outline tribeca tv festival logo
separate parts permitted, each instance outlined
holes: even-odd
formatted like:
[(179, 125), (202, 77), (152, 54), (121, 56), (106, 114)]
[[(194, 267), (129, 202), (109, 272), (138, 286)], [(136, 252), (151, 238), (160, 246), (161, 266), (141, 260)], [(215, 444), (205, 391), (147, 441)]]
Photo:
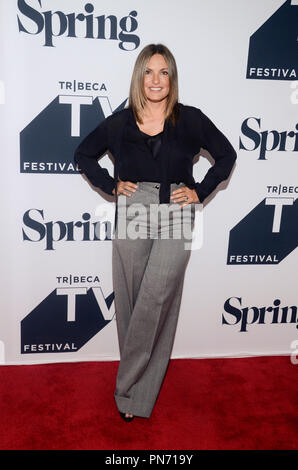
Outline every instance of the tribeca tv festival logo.
[(84, 10), (82, 13), (55, 11), (48, 10), (46, 6), (46, 11), (40, 11), (43, 7), (42, 0), (18, 0), (18, 11), (17, 19), (19, 32), (32, 35), (41, 35), (43, 38), (43, 46), (50, 47), (55, 47), (58, 37), (75, 38), (110, 40), (118, 41), (119, 48), (124, 51), (131, 51), (137, 49), (140, 43), (140, 38), (135, 33), (138, 27), (137, 17), (138, 13), (134, 10), (130, 11), (128, 15), (119, 19), (114, 15), (96, 14), (100, 11), (95, 11), (93, 3), (85, 3)]
[[(68, 94), (60, 94), (34, 118), (20, 133), (20, 172), (34, 174), (43, 173), (78, 174), (74, 161), (74, 153), (79, 143), (109, 115), (113, 113), (108, 96), (90, 96), (90, 91), (95, 93), (107, 90), (105, 83), (89, 82), (82, 82), (75, 80), (71, 82), (59, 81), (59, 88)], [(120, 111), (126, 105), (126, 98), (114, 112)]]
[(114, 292), (105, 297), (100, 284), (100, 280), (98, 276), (70, 274), (66, 276), (56, 276), (57, 287), (21, 321), (21, 354), (44, 353), (56, 353), (75, 352), (79, 350), (92, 338), (113, 320), (114, 315), (113, 311), (114, 297)]
[(287, 0), (281, 6), (250, 38), (246, 77), (248, 79), (283, 80), (297, 80), (298, 74), (298, 63), (297, 59), (298, 53), (297, 28), (298, 20), (298, 0)]
[(298, 186), (292, 186), (280, 185), (278, 186), (268, 186), (267, 189), (268, 196), (264, 199), (230, 231), (227, 264), (233, 265), (264, 264), (277, 265), (298, 247), (298, 201), (297, 197), (298, 191)]

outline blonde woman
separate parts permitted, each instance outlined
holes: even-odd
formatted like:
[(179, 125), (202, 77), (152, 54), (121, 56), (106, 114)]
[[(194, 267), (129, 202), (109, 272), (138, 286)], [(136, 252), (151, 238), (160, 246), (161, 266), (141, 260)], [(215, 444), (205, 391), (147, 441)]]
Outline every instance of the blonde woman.
[[(150, 44), (143, 49), (137, 58), (132, 75), (128, 107), (111, 115), (83, 140), (75, 154), (75, 161), (93, 185), (98, 187), (108, 194), (116, 196), (116, 207), (114, 237), (112, 243), (112, 269), (120, 359), (114, 395), (116, 404), (122, 418), (130, 422), (135, 416), (146, 418), (150, 417), (163, 382), (172, 351), (182, 294), (185, 271), (190, 255), (185, 243), (188, 239), (181, 227), (183, 223), (192, 232), (194, 225), (194, 204), (200, 203), (213, 192), (219, 183), (229, 177), (236, 158), (235, 150), (227, 139), (200, 109), (178, 103), (178, 79), (175, 59), (167, 47), (161, 44)], [(214, 165), (209, 169), (201, 182), (195, 182), (192, 174), (194, 157), (203, 148), (208, 150), (214, 159)], [(114, 157), (114, 179), (97, 161), (108, 149)]]

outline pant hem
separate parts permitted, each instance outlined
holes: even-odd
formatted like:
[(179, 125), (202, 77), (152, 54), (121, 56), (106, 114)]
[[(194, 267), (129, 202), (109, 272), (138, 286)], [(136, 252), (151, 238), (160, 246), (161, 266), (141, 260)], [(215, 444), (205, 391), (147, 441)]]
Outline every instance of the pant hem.
[(140, 417), (149, 418), (152, 412), (153, 407), (149, 404), (147, 402), (147, 404), (143, 402), (139, 403), (135, 401), (132, 398), (122, 397), (115, 394), (114, 393), (114, 397), (119, 411), (123, 412), (124, 413), (129, 413)]

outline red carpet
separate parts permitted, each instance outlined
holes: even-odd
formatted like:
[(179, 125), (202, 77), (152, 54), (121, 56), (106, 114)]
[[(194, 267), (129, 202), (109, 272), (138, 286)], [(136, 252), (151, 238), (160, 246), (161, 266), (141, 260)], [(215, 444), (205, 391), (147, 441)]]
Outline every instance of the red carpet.
[(195, 450), (222, 449), (293, 450), (298, 448), (297, 389), (297, 379), (298, 365), (293, 365), (288, 357), (257, 357), (234, 359), (181, 359), (171, 360), (160, 394), (150, 419), (136, 418), (131, 422), (123, 422), (116, 408), (113, 395), (118, 362), (98, 362), (16, 366), (0, 366), (0, 414), (1, 418), (0, 435), (0, 450), (7, 450), (79, 450), (100, 449), (111, 450), (140, 449), (161, 450)]

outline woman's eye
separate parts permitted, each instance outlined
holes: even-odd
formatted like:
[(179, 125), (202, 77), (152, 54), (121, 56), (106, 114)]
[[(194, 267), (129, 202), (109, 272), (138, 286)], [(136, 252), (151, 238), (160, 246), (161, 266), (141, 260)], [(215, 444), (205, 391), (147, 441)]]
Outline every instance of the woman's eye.
[(145, 74), (149, 74), (150, 72), (150, 70), (145, 70)]
[(167, 71), (163, 71), (162, 74), (164, 75), (168, 75), (168, 72)]

